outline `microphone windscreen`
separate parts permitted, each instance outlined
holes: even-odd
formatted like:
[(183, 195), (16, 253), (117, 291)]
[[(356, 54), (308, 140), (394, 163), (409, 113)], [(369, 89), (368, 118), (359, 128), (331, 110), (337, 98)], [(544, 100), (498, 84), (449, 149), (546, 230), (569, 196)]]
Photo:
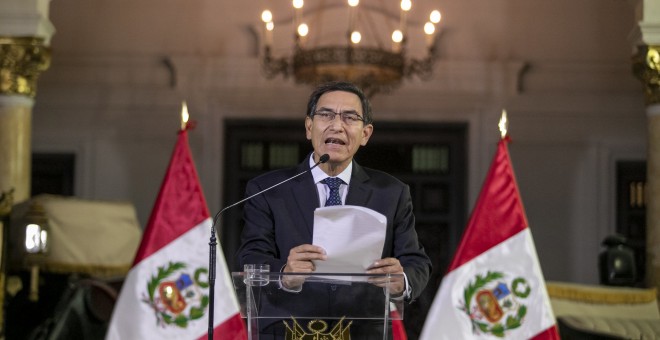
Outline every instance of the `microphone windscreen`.
[(319, 163), (325, 163), (329, 160), (330, 156), (327, 154), (323, 154), (319, 159)]

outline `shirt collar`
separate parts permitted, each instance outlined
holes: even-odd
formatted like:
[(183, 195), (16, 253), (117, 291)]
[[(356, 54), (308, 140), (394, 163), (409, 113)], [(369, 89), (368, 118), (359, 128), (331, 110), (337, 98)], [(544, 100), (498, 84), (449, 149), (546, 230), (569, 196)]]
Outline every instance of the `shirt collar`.
[[(314, 183), (317, 184), (326, 178), (330, 177), (323, 170), (318, 167), (316, 167), (311, 170), (314, 179)], [(353, 162), (352, 159), (346, 169), (336, 176), (344, 181), (348, 185), (350, 182), (352, 171), (352, 166)], [(310, 168), (316, 164), (313, 157), (313, 152), (309, 158), (309, 162)]]

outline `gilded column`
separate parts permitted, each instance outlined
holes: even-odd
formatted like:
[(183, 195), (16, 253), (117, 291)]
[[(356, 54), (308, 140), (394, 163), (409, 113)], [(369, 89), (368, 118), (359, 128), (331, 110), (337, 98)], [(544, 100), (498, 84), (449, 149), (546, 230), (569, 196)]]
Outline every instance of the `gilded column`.
[(637, 53), (633, 58), (633, 69), (636, 76), (643, 82), (646, 104), (646, 111), (648, 123), (648, 143), (647, 166), (646, 199), (646, 286), (660, 289), (660, 1), (654, 0), (644, 0), (637, 3), (636, 15), (639, 20), (637, 30), (639, 34), (639, 40), (634, 43), (638, 45)]
[(647, 166), (646, 199), (646, 286), (660, 288), (660, 46), (639, 46), (638, 53), (634, 58), (633, 69), (635, 74), (644, 84), (644, 89), (646, 104), (646, 111), (648, 122), (648, 143)]
[(30, 198), (31, 160), (31, 129), (32, 113), (36, 92), (36, 85), (39, 75), (49, 67), (50, 59), (49, 44), (55, 30), (49, 19), (49, 5), (51, 0), (0, 0), (0, 240), (0, 339), (5, 337), (4, 312), (6, 285), (6, 270), (7, 256), (6, 237), (9, 233), (7, 226), (8, 218), (14, 204)]
[(50, 59), (50, 53), (43, 39), (27, 37), (0, 37), (0, 192), (7, 192), (13, 190), (15, 203), (30, 198), (31, 154), (31, 119), (38, 76), (49, 67)]

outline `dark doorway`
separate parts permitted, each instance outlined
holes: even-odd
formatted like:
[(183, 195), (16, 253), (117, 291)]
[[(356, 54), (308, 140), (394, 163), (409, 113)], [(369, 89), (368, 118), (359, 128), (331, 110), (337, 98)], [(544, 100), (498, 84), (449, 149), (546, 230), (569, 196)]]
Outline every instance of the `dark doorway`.
[(643, 287), (645, 282), (646, 242), (646, 168), (647, 166), (645, 161), (621, 161), (616, 163), (617, 199), (617, 222), (616, 229), (617, 233), (624, 236), (627, 240), (628, 245), (632, 247), (635, 253), (635, 262), (638, 275), (635, 281), (635, 286)]
[(70, 153), (32, 153), (31, 197), (43, 193), (58, 195), (71, 196), (74, 194), (74, 179), (75, 155)]

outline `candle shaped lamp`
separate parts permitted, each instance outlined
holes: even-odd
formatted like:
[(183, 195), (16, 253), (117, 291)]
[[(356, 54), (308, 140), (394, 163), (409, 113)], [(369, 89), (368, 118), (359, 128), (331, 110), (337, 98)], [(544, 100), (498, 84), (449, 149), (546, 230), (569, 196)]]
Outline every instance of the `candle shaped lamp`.
[(309, 32), (309, 28), (307, 24), (303, 23), (301, 23), (297, 28), (297, 34), (299, 47), (301, 47), (304, 45), (306, 38)]
[[(359, 3), (359, 0), (348, 0), (349, 10), (349, 25), (348, 29), (349, 35), (352, 35), (355, 31), (355, 26), (357, 15), (357, 7)], [(352, 41), (352, 36), (351, 39)]]
[[(435, 38), (439, 29), (439, 25), (436, 29), (436, 26), (440, 23), (441, 19), (441, 13), (437, 10), (433, 10), (429, 17), (430, 22), (426, 22), (424, 29), (427, 36), (427, 47), (431, 50), (433, 50), (435, 46)], [(430, 27), (427, 31), (427, 27), (429, 24), (433, 27), (432, 31)]]
[(399, 53), (401, 50), (401, 45), (403, 38), (403, 33), (399, 30), (395, 30), (392, 34), (392, 51), (395, 53)]
[(294, 29), (298, 28), (302, 21), (302, 9), (304, 5), (304, 0), (293, 0), (292, 3), (294, 10), (293, 25)]
[(403, 39), (405, 39), (405, 35), (407, 34), (407, 12), (411, 10), (412, 4), (411, 0), (401, 0), (401, 4), (400, 27), (399, 28), (403, 35)]
[(264, 10), (262, 13), (261, 18), (264, 23), (264, 27), (265, 29), (264, 33), (265, 47), (268, 48), (272, 45), (272, 32), (274, 27), (273, 20), (272, 12), (269, 10)]
[(428, 48), (431, 49), (433, 45), (434, 41), (435, 31), (435, 27), (433, 23), (431, 22), (427, 22), (424, 26), (424, 31), (426, 35), (426, 43)]
[(273, 40), (273, 36), (274, 24), (271, 20), (270, 22), (266, 23), (266, 41), (267, 47), (268, 47), (272, 46)]

